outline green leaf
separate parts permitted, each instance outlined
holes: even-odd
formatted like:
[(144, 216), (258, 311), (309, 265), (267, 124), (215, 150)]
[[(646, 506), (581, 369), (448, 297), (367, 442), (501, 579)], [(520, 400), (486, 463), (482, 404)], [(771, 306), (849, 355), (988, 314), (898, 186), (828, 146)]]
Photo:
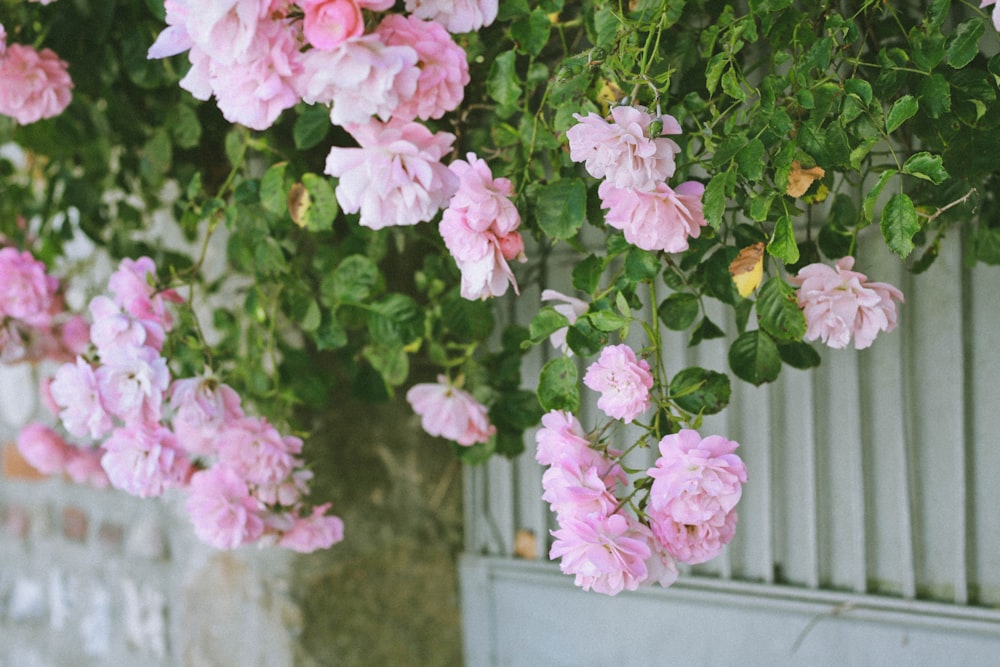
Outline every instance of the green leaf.
[(288, 191), (285, 185), (285, 176), (287, 169), (287, 162), (278, 162), (268, 168), (261, 180), (260, 189), (260, 202), (264, 209), (277, 215), (284, 215), (288, 209)]
[(873, 220), (874, 208), (882, 191), (890, 179), (898, 173), (895, 169), (890, 169), (881, 173), (877, 182), (865, 196), (863, 202), (862, 210), (865, 223), (869, 223)]
[(534, 56), (538, 56), (548, 41), (552, 24), (543, 10), (535, 9), (528, 15), (519, 17), (510, 25), (510, 33), (516, 44), (517, 52)]
[(698, 297), (694, 294), (688, 293), (674, 293), (662, 301), (658, 308), (658, 316), (667, 328), (678, 331), (686, 329), (693, 324), (700, 311), (700, 305)]
[(739, 378), (758, 386), (763, 383), (773, 381), (779, 375), (782, 363), (776, 343), (766, 332), (759, 330), (745, 331), (734, 341), (729, 350), (729, 363), (732, 370)]
[(625, 264), (625, 275), (630, 281), (639, 282), (655, 278), (658, 274), (661, 267), (659, 259), (656, 254), (639, 248), (631, 248), (627, 254)]
[(991, 228), (979, 227), (975, 236), (975, 251), (977, 260), (989, 265), (1000, 265), (1000, 228)]
[(727, 206), (728, 193), (735, 185), (735, 172), (726, 170), (715, 174), (710, 180), (703, 194), (702, 202), (703, 206), (703, 215), (710, 226), (715, 229), (719, 228)]
[(574, 237), (586, 219), (586, 187), (582, 179), (570, 178), (537, 188), (537, 195), (535, 213), (538, 224), (547, 235), (557, 239), (569, 239)]
[(946, 49), (946, 56), (948, 64), (953, 68), (960, 69), (969, 64), (979, 51), (979, 41), (985, 31), (985, 22), (977, 17), (968, 20), (958, 25), (954, 33), (949, 37)]
[(790, 216), (783, 216), (776, 222), (772, 236), (768, 243), (767, 248), (769, 254), (786, 264), (795, 264), (799, 259), (799, 251), (795, 238), (793, 225)]
[(327, 231), (332, 229), (333, 222), (339, 212), (339, 208), (334, 191), (328, 179), (311, 173), (305, 173), (303, 177), (303, 184), (309, 194), (310, 204), (305, 210), (302, 215), (301, 221), (306, 229), (310, 231)]
[(334, 314), (328, 311), (322, 314), (322, 319), (319, 328), (313, 333), (313, 337), (319, 350), (329, 350), (343, 348), (348, 342), (346, 330)]
[(297, 150), (306, 150), (316, 146), (325, 140), (332, 127), (329, 109), (321, 104), (305, 106), (298, 115), (293, 128), (293, 140)]
[(921, 83), (918, 96), (919, 103), (930, 118), (937, 119), (947, 112), (951, 110), (951, 95), (950, 86), (946, 78), (941, 73), (935, 73)]
[(350, 255), (344, 259), (322, 284), (322, 293), (327, 303), (359, 303), (363, 302), (373, 295), (381, 281), (381, 276), (378, 266), (369, 258), (363, 255)]
[(755, 181), (760, 179), (766, 166), (766, 161), (764, 160), (765, 150), (763, 142), (759, 139), (753, 139), (735, 155), (735, 159), (740, 175), (751, 181)]
[(794, 368), (803, 370), (819, 366), (821, 362), (821, 358), (819, 354), (810, 344), (799, 341), (794, 341), (777, 346), (779, 353), (783, 362)]
[(727, 375), (698, 367), (689, 367), (678, 372), (672, 379), (670, 383), (670, 392), (673, 402), (682, 409), (691, 414), (715, 414), (721, 411), (728, 405), (731, 394), (730, 380)]
[(543, 415), (542, 410), (534, 393), (524, 390), (514, 390), (500, 395), (489, 411), (491, 420), (499, 429), (522, 431), (537, 425)]
[(201, 139), (202, 129), (199, 119), (194, 109), (186, 105), (176, 105), (170, 113), (168, 124), (171, 134), (179, 148), (190, 149), (197, 147)]
[(938, 185), (949, 178), (949, 173), (944, 169), (941, 156), (932, 154), (925, 151), (909, 156), (902, 169), (903, 173), (915, 176)]
[(551, 334), (560, 329), (569, 326), (569, 321), (565, 316), (557, 312), (551, 306), (547, 306), (540, 309), (531, 321), (529, 329), (531, 342), (536, 344), (548, 338)]
[(761, 286), (755, 306), (760, 327), (766, 331), (775, 339), (779, 341), (788, 341), (801, 339), (806, 331), (806, 322), (803, 312), (798, 306), (795, 288), (777, 275), (768, 280)]
[(693, 332), (688, 346), (694, 346), (699, 344), (704, 340), (720, 338), (725, 337), (725, 332), (722, 330), (706, 316), (701, 321)]
[(544, 411), (559, 410), (566, 410), (574, 413), (578, 411), (580, 403), (578, 370), (574, 361), (567, 357), (560, 357), (551, 360), (543, 368), (539, 377), (539, 382), (537, 392), (539, 403)]
[(904, 122), (912, 117), (917, 113), (919, 106), (917, 99), (910, 95), (905, 95), (894, 102), (887, 114), (886, 121), (886, 131), (890, 134), (900, 127)]
[(406, 352), (400, 347), (392, 346), (372, 345), (364, 348), (362, 355), (379, 374), (387, 387), (399, 386), (405, 382), (409, 372), (409, 361)]
[(572, 274), (572, 283), (575, 288), (588, 294), (592, 294), (597, 290), (604, 267), (602, 259), (595, 255), (589, 255), (573, 267)]
[(442, 302), (442, 311), (441, 316), (443, 325), (457, 337), (464, 340), (481, 340), (487, 338), (494, 328), (495, 320), (491, 303), (485, 300), (469, 300), (461, 297), (458, 291), (452, 291)]
[(587, 315), (587, 318), (596, 329), (603, 332), (615, 332), (620, 330), (629, 325), (630, 319), (617, 314), (611, 311), (601, 310)]
[(891, 250), (902, 258), (906, 258), (914, 248), (912, 238), (921, 229), (914, 205), (909, 196), (904, 193), (896, 193), (889, 200), (883, 210), (880, 225), (884, 239)]
[(512, 51), (507, 51), (496, 57), (490, 67), (486, 83), (487, 92), (491, 98), (499, 104), (501, 108), (498, 112), (502, 117), (508, 117), (515, 111), (523, 90), (519, 82), (519, 78), (516, 71), (516, 54)]

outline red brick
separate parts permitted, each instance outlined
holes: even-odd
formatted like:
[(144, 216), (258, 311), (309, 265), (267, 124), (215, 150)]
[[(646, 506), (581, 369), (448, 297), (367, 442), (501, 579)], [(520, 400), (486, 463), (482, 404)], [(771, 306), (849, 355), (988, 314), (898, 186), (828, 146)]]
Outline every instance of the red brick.
[(70, 506), (63, 509), (62, 517), (63, 535), (68, 539), (73, 541), (82, 542), (86, 542), (89, 522), (88, 517), (85, 511), (79, 508)]
[(48, 478), (38, 471), (25, 460), (17, 448), (16, 444), (8, 442), (3, 447), (2, 460), (3, 458), (3, 471), (5, 476), (12, 479), (31, 480), (39, 480)]

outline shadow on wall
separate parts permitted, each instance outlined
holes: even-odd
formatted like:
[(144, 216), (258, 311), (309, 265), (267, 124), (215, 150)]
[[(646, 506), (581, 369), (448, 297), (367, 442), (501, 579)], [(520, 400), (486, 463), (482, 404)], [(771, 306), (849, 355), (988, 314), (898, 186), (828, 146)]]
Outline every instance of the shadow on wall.
[(402, 395), (387, 403), (365, 404), (344, 396), (335, 396), (328, 411), (314, 418), (304, 453), (316, 475), (311, 496), (315, 500), (333, 502), (333, 511), (345, 520), (345, 540), (327, 551), (298, 557), (293, 564), (291, 592), (302, 613), (302, 633), (295, 645), (295, 664), (304, 667), (336, 665), (416, 665), (429, 667), (461, 664), (461, 636), (456, 559), (462, 547), (461, 469), (447, 442), (426, 436)]

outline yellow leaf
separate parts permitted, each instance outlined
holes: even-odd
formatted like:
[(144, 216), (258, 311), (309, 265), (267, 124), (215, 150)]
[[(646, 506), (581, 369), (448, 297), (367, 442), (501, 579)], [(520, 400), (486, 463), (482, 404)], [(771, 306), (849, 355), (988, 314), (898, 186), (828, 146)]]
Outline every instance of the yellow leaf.
[(825, 176), (825, 170), (817, 166), (804, 170), (798, 161), (792, 161), (791, 170), (788, 177), (788, 183), (786, 189), (786, 194), (797, 198), (802, 196), (809, 189), (813, 182)]
[(740, 295), (746, 299), (761, 283), (763, 275), (763, 254), (765, 246), (763, 242), (758, 242), (742, 249), (729, 266), (729, 271)]
[(302, 183), (294, 183), (290, 189), (288, 196), (288, 207), (290, 215), (295, 224), (301, 227), (306, 227), (305, 215), (311, 205), (311, 197), (305, 187)]
[(597, 95), (597, 100), (602, 106), (603, 113), (608, 114), (610, 106), (620, 100), (624, 96), (623, 92), (615, 83), (605, 80)]

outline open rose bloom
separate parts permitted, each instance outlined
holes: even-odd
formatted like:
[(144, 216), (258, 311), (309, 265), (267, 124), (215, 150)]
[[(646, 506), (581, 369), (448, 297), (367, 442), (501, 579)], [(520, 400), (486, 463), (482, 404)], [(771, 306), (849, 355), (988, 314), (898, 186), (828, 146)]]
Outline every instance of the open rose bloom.
[(487, 442), (496, 430), (489, 420), (486, 407), (476, 400), (471, 394), (450, 384), (444, 376), (438, 376), (438, 383), (423, 383), (415, 385), (407, 392), (406, 398), (415, 412), (421, 417), (421, 425), (428, 434), (446, 438), (464, 446)]
[(802, 268), (791, 281), (799, 286), (797, 300), (804, 313), (807, 322), (806, 341), (819, 339), (832, 348), (845, 348), (853, 337), (855, 350), (870, 347), (879, 331), (892, 331), (897, 325), (897, 301), (904, 302), (903, 294), (896, 288), (885, 283), (867, 281), (867, 275), (852, 270), (855, 258), (848, 256), (838, 260), (834, 269), (822, 263), (814, 263)]
[(23, 125), (60, 114), (70, 103), (73, 84), (68, 72), (68, 65), (49, 49), (37, 50), (31, 46), (18, 44), (3, 45), (4, 40), (0, 38), (0, 114), (12, 117)]

